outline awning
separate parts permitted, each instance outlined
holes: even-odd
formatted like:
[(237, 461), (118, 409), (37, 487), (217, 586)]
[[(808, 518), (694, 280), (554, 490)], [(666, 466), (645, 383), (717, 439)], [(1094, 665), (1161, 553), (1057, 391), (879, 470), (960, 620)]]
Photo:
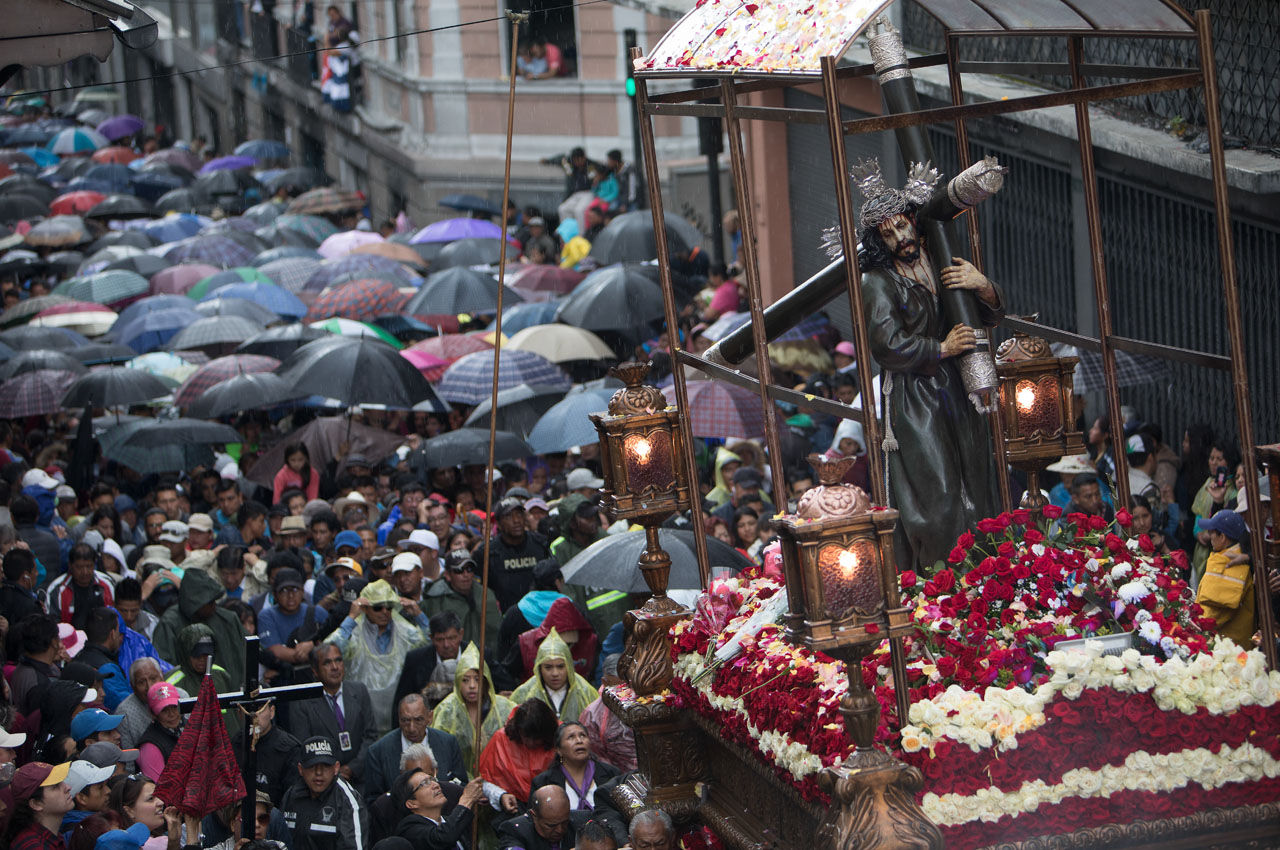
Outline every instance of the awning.
[(20, 67), (60, 65), (86, 54), (104, 62), (109, 57), (116, 39), (133, 49), (145, 48), (154, 43), (157, 36), (157, 24), (143, 9), (123, 0), (28, 0), (22, 15), (10, 15), (0, 19), (0, 85)]

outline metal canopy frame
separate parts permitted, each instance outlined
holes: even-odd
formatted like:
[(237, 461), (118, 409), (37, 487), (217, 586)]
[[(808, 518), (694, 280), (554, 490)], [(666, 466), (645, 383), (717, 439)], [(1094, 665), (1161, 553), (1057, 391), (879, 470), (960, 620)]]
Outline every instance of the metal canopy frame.
[[(728, 137), (731, 167), (743, 235), (741, 259), (747, 283), (754, 352), (760, 380), (710, 362), (684, 349), (678, 334), (669, 332), (687, 475), (696, 475), (684, 365), (759, 392), (764, 409), (766, 440), (775, 492), (785, 491), (775, 400), (784, 400), (848, 418), (862, 417), (868, 446), (880, 445), (880, 426), (871, 403), (861, 412), (833, 401), (815, 400), (773, 383), (764, 327), (762, 289), (757, 255), (752, 195), (742, 137), (743, 120), (822, 124), (828, 129), (834, 175), (848, 175), (845, 136), (902, 127), (951, 122), (956, 133), (961, 169), (969, 167), (968, 120), (1068, 104), (1074, 107), (1082, 173), (1099, 335), (1096, 340), (1023, 320), (1005, 320), (1010, 326), (1101, 352), (1110, 421), (1122, 422), (1115, 350), (1138, 352), (1231, 372), (1243, 463), (1250, 473), (1245, 483), (1254, 565), (1262, 564), (1267, 550), (1258, 482), (1254, 435), (1213, 52), (1210, 12), (1201, 10), (1190, 16), (1166, 0), (916, 0), (946, 26), (945, 9), (1019, 6), (1028, 18), (1055, 4), (1096, 14), (1109, 4), (1108, 18), (1154, 3), (1172, 10), (1187, 26), (1152, 30), (1096, 27), (1084, 30), (1029, 20), (1020, 28), (946, 30), (946, 52), (911, 58), (911, 68), (946, 66), (952, 105), (843, 121), (840, 110), (842, 85), (876, 73), (872, 65), (837, 66), (838, 56), (821, 57), (819, 74), (701, 67), (648, 69), (638, 49), (632, 53), (645, 173), (650, 188), (667, 328), (678, 327), (653, 126), (655, 116), (721, 118)], [(1230, 351), (1227, 357), (1117, 336), (1113, 331), (1088, 104), (1096, 101), (1192, 88), (1203, 90), (1209, 138), (1212, 188)], [(1083, 62), (1085, 37), (1154, 37), (1196, 40), (1200, 68), (1106, 65)], [(961, 39), (1021, 35), (1062, 37), (1067, 41), (1069, 63), (979, 62), (960, 60)], [(1056, 74), (1071, 77), (1071, 89), (996, 101), (966, 102), (961, 81), (966, 73)], [(822, 110), (753, 106), (740, 103), (748, 95), (803, 85), (820, 85), (824, 102)], [(858, 363), (871, 362), (857, 262), (849, 262), (847, 280)], [(1267, 581), (1254, 572), (1258, 623), (1269, 668), (1277, 669), (1275, 630)], [(857, 231), (850, 179), (836, 179), (836, 198), (846, 257), (856, 256)], [(874, 502), (887, 504), (883, 455), (875, 450), (868, 452)], [(716, 80), (716, 85), (650, 94), (650, 82), (695, 78)], [(1130, 497), (1127, 462), (1122, 450), (1116, 454), (1118, 504), (1127, 505)], [(977, 211), (970, 209), (967, 223), (973, 264), (983, 269)], [(710, 570), (704, 536), (694, 535), (704, 587)], [(870, 369), (858, 369), (862, 400), (875, 399)], [(691, 509), (695, 526), (702, 528), (702, 506), (695, 499)], [(1000, 476), (1005, 510), (1011, 507), (1004, 476)], [(1003, 465), (1003, 445), (996, 439), (996, 462)], [(1094, 85), (1091, 81), (1116, 78), (1129, 81)], [(895, 652), (895, 673), (902, 653)]]

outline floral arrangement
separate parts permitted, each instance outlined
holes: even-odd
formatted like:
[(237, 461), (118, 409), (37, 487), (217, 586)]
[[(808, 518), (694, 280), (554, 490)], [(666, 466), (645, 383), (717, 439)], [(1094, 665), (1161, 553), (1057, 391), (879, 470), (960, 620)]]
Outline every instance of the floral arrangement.
[[(984, 522), (926, 577), (903, 573), (904, 601), (912, 610), (918, 632), (906, 641), (912, 706), (908, 724), (897, 733), (887, 645), (864, 661), (862, 675), (883, 706), (879, 740), (927, 777), (920, 805), (943, 830), (948, 847), (976, 847), (1107, 824), (1185, 815), (1211, 807), (1280, 799), (1280, 672), (1268, 673), (1261, 653), (1211, 639), (1172, 558), (1157, 556), (1145, 540), (1127, 538), (1123, 513), (1114, 527), (1070, 515), (1047, 527), (1016, 511)], [(750, 749), (807, 798), (826, 803), (815, 775), (843, 760), (852, 749), (837, 708), (847, 688), (843, 663), (792, 645), (774, 624), (743, 637), (744, 625), (785, 588), (777, 574), (755, 574), (713, 584), (696, 616), (673, 628), (674, 692), (681, 703), (716, 720), (724, 736)], [(1120, 654), (1103, 655), (1095, 635), (1134, 632), (1134, 645)], [(734, 659), (717, 664), (712, 653), (733, 638), (740, 648)], [(1084, 651), (1055, 649), (1056, 644), (1080, 638)]]

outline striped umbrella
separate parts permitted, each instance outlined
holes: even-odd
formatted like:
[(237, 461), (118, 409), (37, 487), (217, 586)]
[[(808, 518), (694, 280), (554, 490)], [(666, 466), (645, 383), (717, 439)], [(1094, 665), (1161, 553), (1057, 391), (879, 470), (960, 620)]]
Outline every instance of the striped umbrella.
[(71, 279), (55, 287), (55, 293), (74, 299), (108, 305), (119, 304), (149, 294), (149, 284), (147, 279), (135, 273), (123, 270), (109, 270)]
[(398, 287), (417, 286), (419, 279), (401, 264), (387, 258), (365, 254), (354, 254), (343, 257), (324, 261), (308, 281), (304, 288), (309, 291), (320, 291), (353, 280), (364, 280), (371, 279), (387, 281)]
[(149, 352), (163, 347), (180, 331), (204, 317), (194, 310), (194, 303), (189, 302), (185, 307), (170, 307), (149, 312), (127, 319), (118, 319), (112, 333), (113, 341), (126, 345), (138, 352)]
[(59, 412), (61, 397), (78, 376), (74, 372), (48, 369), (39, 369), (22, 373), (0, 384), (0, 410), (4, 410), (6, 418), (16, 419), (32, 416), (42, 416)]
[(290, 212), (280, 216), (274, 221), (272, 226), (278, 229), (294, 231), (308, 237), (318, 244), (339, 231), (338, 227), (326, 219), (315, 215), (295, 214)]
[(289, 214), (319, 214), (361, 210), (366, 204), (365, 198), (361, 194), (328, 187), (309, 190), (296, 198), (286, 207)]
[(28, 322), (42, 311), (59, 304), (71, 303), (73, 299), (58, 295), (33, 296), (0, 313), (0, 326), (10, 327)]
[(124, 368), (139, 369), (161, 378), (165, 378), (180, 384), (196, 372), (199, 367), (170, 352), (152, 352), (135, 358), (125, 363)]
[(222, 298), (237, 298), (252, 302), (280, 316), (297, 319), (307, 314), (307, 307), (296, 296), (272, 282), (268, 281), (249, 281), (220, 287), (212, 296)]
[(84, 127), (66, 128), (55, 134), (49, 141), (46, 147), (50, 152), (61, 155), (87, 154), (109, 145), (109, 140), (96, 130)]
[(50, 203), (50, 211), (56, 215), (72, 215), (78, 213), (84, 213), (105, 199), (105, 195), (95, 192), (70, 192), (59, 196)]
[(203, 263), (184, 263), (172, 266), (152, 276), (150, 280), (150, 292), (155, 295), (166, 294), (185, 295), (196, 283), (219, 271), (216, 267)]
[[(716, 381), (687, 381), (690, 423), (693, 436), (700, 437), (754, 439), (764, 436), (764, 415), (758, 395), (738, 386)], [(676, 404), (674, 385), (663, 387), (664, 394), (672, 405)]]
[(309, 324), (312, 329), (321, 330), (339, 336), (355, 338), (371, 338), (379, 340), (397, 349), (401, 349), (403, 345), (391, 334), (385, 330), (375, 325), (337, 316)]
[(356, 280), (322, 293), (314, 302), (307, 314), (308, 320), (312, 322), (335, 316), (364, 322), (385, 314), (401, 312), (405, 298), (393, 284), (380, 280)]
[(250, 266), (238, 266), (217, 272), (199, 281), (186, 293), (188, 297), (199, 300), (213, 293), (222, 288), (236, 283), (253, 282), (273, 283), (270, 278), (257, 269)]
[[(437, 393), (447, 401), (474, 405), (489, 396), (494, 368), (494, 351), (477, 352), (464, 356), (446, 370), (437, 387)], [(573, 384), (570, 377), (562, 370), (546, 359), (531, 352), (504, 349), (499, 354), (498, 381), (499, 391), (523, 384), (560, 387), (566, 390)]]
[(304, 257), (287, 257), (268, 262), (257, 267), (260, 271), (285, 290), (296, 293), (302, 291), (307, 281), (321, 266), (321, 261)]
[(416, 343), (409, 348), (428, 353), (450, 362), (454, 362), (469, 354), (491, 350), (495, 346), (479, 337), (459, 334), (448, 334), (439, 336)]
[(62, 248), (76, 245), (89, 241), (89, 235), (84, 220), (76, 215), (56, 215), (33, 226), (25, 237), (25, 242), (31, 246)]
[(69, 328), (90, 337), (103, 335), (114, 325), (117, 319), (116, 312), (102, 305), (84, 302), (73, 301), (68, 303), (53, 306), (43, 311), (31, 322), (31, 326)]
[(217, 316), (203, 318), (193, 323), (177, 333), (168, 343), (171, 350), (216, 348), (224, 346), (233, 347), (263, 330), (263, 325), (238, 316)]
[(281, 361), (271, 357), (249, 354), (233, 354), (211, 360), (197, 369), (187, 377), (174, 395), (174, 404), (183, 407), (188, 406), (210, 388), (235, 376), (244, 374), (272, 372), (280, 365)]
[(248, 265), (254, 257), (254, 252), (232, 239), (224, 235), (213, 235), (209, 236), (197, 236), (182, 240), (169, 247), (162, 256), (173, 262), (202, 262), (222, 268), (228, 268)]

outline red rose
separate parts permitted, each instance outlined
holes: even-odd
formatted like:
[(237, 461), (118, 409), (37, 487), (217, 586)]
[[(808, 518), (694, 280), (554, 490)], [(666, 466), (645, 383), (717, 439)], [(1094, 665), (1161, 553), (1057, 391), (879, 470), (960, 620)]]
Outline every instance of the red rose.
[(991, 518), (987, 518), (980, 520), (977, 524), (977, 528), (979, 532), (989, 534), (1000, 533), (1004, 531), (1004, 526), (997, 519)]
[(1000, 544), (997, 548), (998, 554), (1004, 558), (1008, 558), (1013, 556), (1016, 550), (1014, 544), (1007, 541)]
[(1124, 550), (1125, 546), (1124, 542), (1116, 535), (1112, 533), (1108, 533), (1104, 539), (1106, 547), (1113, 553), (1118, 553)]
[(1119, 525), (1124, 528), (1130, 527), (1132, 523), (1132, 515), (1127, 510), (1122, 508), (1116, 512), (1116, 520)]
[(1035, 529), (1029, 529), (1025, 531), (1024, 536), (1025, 541), (1030, 544), (1034, 544), (1042, 542), (1044, 538), (1043, 534), (1039, 531)]
[(1053, 505), (1045, 505), (1042, 509), (1043, 516), (1047, 519), (1057, 519), (1062, 516), (1063, 511), (1060, 507)]
[(966, 557), (966, 551), (958, 546), (949, 553), (948, 562), (952, 564), (958, 564), (964, 561)]
[(1089, 530), (1094, 531), (1101, 531), (1107, 527), (1107, 521), (1101, 516), (1094, 515), (1087, 518), (1087, 522)]
[(918, 576), (913, 570), (905, 570), (900, 575), (900, 584), (903, 590), (908, 590), (915, 587), (918, 582)]
[(975, 542), (975, 537), (971, 532), (965, 531), (959, 538), (957, 542), (957, 546), (967, 550), (973, 546)]
[(1023, 564), (1018, 564), (1013, 567), (1013, 577), (1017, 580), (1021, 581), (1030, 578), (1031, 574), (1030, 568)]
[(944, 569), (934, 576), (931, 583), (935, 585), (939, 593), (950, 593), (955, 587), (956, 581), (955, 574), (949, 569)]
[(1026, 509), (1019, 508), (1014, 510), (1011, 515), (1012, 524), (1022, 525), (1024, 526), (1028, 524), (1030, 520), (1030, 512)]
[(1155, 552), (1153, 542), (1148, 534), (1141, 534), (1138, 539), (1139, 543), (1139, 548), (1145, 553), (1150, 554)]

